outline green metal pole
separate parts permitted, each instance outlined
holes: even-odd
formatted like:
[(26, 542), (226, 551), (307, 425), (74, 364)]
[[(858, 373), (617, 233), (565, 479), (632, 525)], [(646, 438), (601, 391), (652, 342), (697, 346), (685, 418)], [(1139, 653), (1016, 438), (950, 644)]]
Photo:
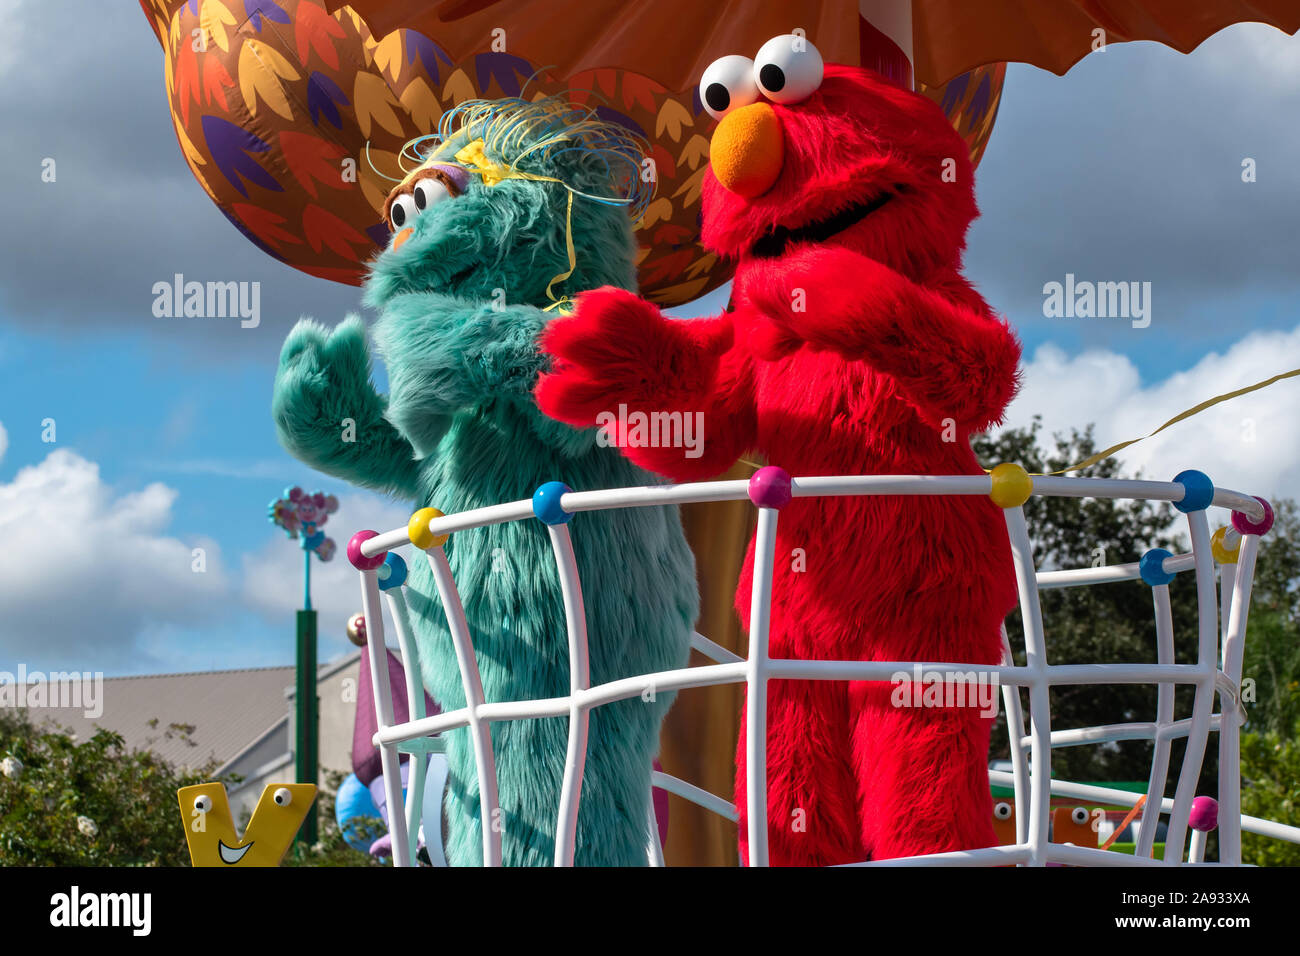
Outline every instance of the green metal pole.
[[(295, 758), (297, 782), (318, 784), (318, 755), (319, 741), (316, 675), (317, 669), (317, 613), (313, 610), (297, 611), (296, 696)], [(317, 802), (314, 802), (298, 834), (299, 841), (309, 846), (317, 842), (318, 834)]]

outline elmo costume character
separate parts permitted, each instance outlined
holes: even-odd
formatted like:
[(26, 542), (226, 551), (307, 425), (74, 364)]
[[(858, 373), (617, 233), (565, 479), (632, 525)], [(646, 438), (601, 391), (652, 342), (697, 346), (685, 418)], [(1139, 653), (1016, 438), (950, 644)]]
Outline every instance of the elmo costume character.
[[(575, 316), (551, 323), (542, 340), (554, 363), (536, 391), (543, 411), (565, 422), (587, 426), (622, 402), (630, 411), (703, 413), (704, 454), (622, 442), (629, 459), (678, 481), (705, 480), (753, 450), (796, 475), (981, 474), (967, 438), (999, 421), (1017, 386), (1019, 342), (959, 272), (967, 228), (977, 214), (971, 165), (962, 141), (932, 102), (865, 69), (826, 64), (806, 38), (791, 35), (769, 40), (754, 59), (728, 56), (709, 66), (700, 85), (701, 102), (718, 120), (704, 183), (703, 242), (712, 252), (737, 259), (731, 311), (711, 319), (673, 320), (628, 292), (607, 287), (580, 296)], [(770, 641), (772, 657), (997, 663), (1001, 655), (1000, 624), (1017, 599), (1005, 524), (999, 509), (984, 496), (847, 496), (793, 499), (779, 519)], [(976, 707), (896, 706), (890, 682), (775, 680), (769, 685), (767, 752), (770, 862), (777, 864), (835, 864), (988, 846), (995, 843), (986, 762), (992, 715)], [(754, 551), (751, 544), (735, 605), (747, 627)], [(743, 851), (746, 830), (743, 738), (736, 781)]]

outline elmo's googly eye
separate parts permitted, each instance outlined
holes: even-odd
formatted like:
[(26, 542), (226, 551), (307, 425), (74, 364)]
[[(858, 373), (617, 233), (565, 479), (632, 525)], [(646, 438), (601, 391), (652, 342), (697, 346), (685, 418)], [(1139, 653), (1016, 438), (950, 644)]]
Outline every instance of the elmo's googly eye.
[(994, 808), (994, 817), (999, 820), (1009, 820), (1012, 814), (1012, 807), (1009, 803), (1003, 802), (998, 802)]
[(199, 813), (205, 814), (211, 811), (213, 806), (212, 798), (208, 795), (204, 794), (195, 798), (194, 803), (194, 809)]
[(450, 198), (450, 194), (445, 185), (437, 179), (430, 178), (422, 180), (416, 184), (413, 190), (414, 203), (418, 210), (422, 211), (445, 199)]
[(773, 38), (762, 46), (754, 62), (754, 81), (763, 96), (775, 103), (790, 104), (801, 102), (813, 94), (822, 82), (824, 67), (820, 52), (804, 36), (790, 34)]
[(1074, 807), (1071, 813), (1072, 822), (1078, 825), (1083, 825), (1087, 823), (1089, 818), (1089, 814), (1087, 808), (1083, 807)]
[(729, 55), (716, 60), (705, 70), (699, 85), (700, 99), (707, 112), (716, 119), (720, 119), (727, 113), (756, 102), (760, 95), (754, 80), (755, 73), (753, 60), (739, 55)]
[(398, 196), (391, 204), (389, 215), (391, 224), (394, 229), (400, 229), (412, 223), (419, 210), (414, 196), (409, 194)]
[(292, 802), (292, 794), (290, 790), (284, 787), (276, 789), (273, 795), (274, 802), (279, 806), (284, 807), (289, 806)]

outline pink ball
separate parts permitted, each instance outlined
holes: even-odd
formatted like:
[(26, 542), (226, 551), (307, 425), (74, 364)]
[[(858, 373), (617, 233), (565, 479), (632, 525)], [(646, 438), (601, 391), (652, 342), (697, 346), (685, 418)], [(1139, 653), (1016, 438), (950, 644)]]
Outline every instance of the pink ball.
[(1217, 800), (1208, 796), (1198, 796), (1193, 800), (1189, 818), (1189, 824), (1192, 829), (1203, 832), (1209, 832), (1217, 828), (1219, 806)]
[(782, 468), (775, 466), (766, 466), (758, 470), (750, 477), (748, 485), (748, 496), (756, 506), (769, 508), (780, 509), (790, 502), (792, 495), (792, 484), (790, 475)]
[(347, 547), (348, 560), (359, 570), (373, 570), (383, 564), (386, 556), (386, 552), (382, 552), (370, 557), (365, 557), (361, 551), (362, 543), (377, 536), (377, 532), (370, 530), (364, 530), (356, 533), (351, 539)]

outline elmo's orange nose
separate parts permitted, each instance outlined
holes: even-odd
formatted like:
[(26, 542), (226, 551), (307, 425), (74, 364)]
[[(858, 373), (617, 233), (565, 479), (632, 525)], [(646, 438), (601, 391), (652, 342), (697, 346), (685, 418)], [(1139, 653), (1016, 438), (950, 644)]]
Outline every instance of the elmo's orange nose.
[(398, 232), (393, 238), (391, 247), (395, 250), (401, 247), (413, 234), (413, 227), (407, 227)]
[(712, 137), (710, 147), (710, 160), (716, 179), (728, 190), (746, 198), (756, 197), (770, 188), (781, 173), (784, 155), (784, 136), (780, 122), (773, 108), (768, 103), (754, 103), (724, 115)]

